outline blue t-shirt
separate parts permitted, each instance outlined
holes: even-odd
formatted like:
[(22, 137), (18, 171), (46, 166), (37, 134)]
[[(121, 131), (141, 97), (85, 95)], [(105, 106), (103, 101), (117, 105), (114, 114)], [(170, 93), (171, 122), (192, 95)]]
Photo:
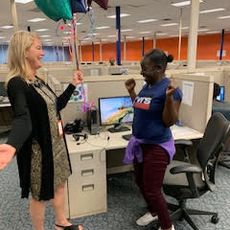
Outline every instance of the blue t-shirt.
[[(157, 144), (163, 143), (170, 140), (172, 138), (172, 134), (170, 128), (166, 127), (163, 122), (162, 116), (166, 97), (166, 90), (170, 82), (169, 78), (164, 78), (158, 82), (154, 85), (150, 86), (146, 84), (135, 99), (133, 104), (134, 110), (134, 115), (133, 124), (132, 131), (133, 129), (133, 134), (136, 138), (146, 140), (152, 143)], [(175, 101), (181, 101), (182, 97), (182, 91), (177, 87), (173, 95)]]

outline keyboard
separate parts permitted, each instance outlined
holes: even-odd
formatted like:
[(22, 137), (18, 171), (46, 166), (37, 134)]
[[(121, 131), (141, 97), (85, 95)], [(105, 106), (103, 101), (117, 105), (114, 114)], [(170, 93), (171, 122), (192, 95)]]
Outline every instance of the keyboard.
[(132, 136), (132, 134), (125, 134), (127, 135), (122, 135), (122, 138), (128, 141), (129, 141)]

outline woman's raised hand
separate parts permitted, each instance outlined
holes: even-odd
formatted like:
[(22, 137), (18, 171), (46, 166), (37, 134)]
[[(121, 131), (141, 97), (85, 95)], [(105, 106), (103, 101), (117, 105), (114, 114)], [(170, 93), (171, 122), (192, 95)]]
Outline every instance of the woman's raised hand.
[(132, 78), (125, 81), (126, 90), (127, 89), (129, 93), (133, 91), (134, 91), (134, 89), (136, 85), (136, 83), (134, 79)]
[(83, 73), (79, 70), (75, 70), (73, 75), (72, 84), (76, 86), (77, 85), (82, 83), (83, 81)]

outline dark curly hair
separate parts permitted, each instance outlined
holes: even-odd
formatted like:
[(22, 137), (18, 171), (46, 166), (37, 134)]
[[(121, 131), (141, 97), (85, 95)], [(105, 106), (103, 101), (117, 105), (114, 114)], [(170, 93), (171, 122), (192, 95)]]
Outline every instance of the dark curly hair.
[(164, 70), (166, 69), (167, 65), (167, 63), (172, 62), (174, 58), (171, 54), (167, 55), (166, 55), (164, 51), (160, 49), (151, 49), (151, 50), (146, 53), (145, 52), (144, 59), (149, 59), (150, 61), (151, 62), (158, 66), (159, 66)]

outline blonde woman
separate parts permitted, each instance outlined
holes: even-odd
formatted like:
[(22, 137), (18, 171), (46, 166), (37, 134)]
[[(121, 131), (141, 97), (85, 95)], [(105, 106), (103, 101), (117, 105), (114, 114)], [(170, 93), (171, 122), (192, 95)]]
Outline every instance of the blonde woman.
[(41, 42), (39, 38), (36, 34), (25, 31), (18, 31), (11, 38), (8, 50), (8, 59), (9, 73), (7, 79), (7, 90), (14, 115), (14, 119), (12, 125), (12, 130), (9, 136), (7, 143), (0, 145), (0, 170), (6, 167), (16, 154), (17, 159), (21, 190), (21, 198), (28, 198), (31, 193), (30, 208), (30, 213), (34, 230), (44, 230), (45, 205), (47, 200), (52, 200), (55, 216), (55, 229), (58, 230), (64, 229), (69, 230), (83, 230), (83, 226), (72, 225), (66, 218), (64, 214), (64, 191), (65, 183), (71, 172), (71, 167), (65, 141), (62, 130), (60, 112), (66, 105), (77, 84), (82, 83), (82, 75), (80, 71), (75, 71), (72, 81), (64, 92), (58, 98), (47, 84), (36, 76), (36, 72), (42, 65), (41, 61), (44, 55)]

